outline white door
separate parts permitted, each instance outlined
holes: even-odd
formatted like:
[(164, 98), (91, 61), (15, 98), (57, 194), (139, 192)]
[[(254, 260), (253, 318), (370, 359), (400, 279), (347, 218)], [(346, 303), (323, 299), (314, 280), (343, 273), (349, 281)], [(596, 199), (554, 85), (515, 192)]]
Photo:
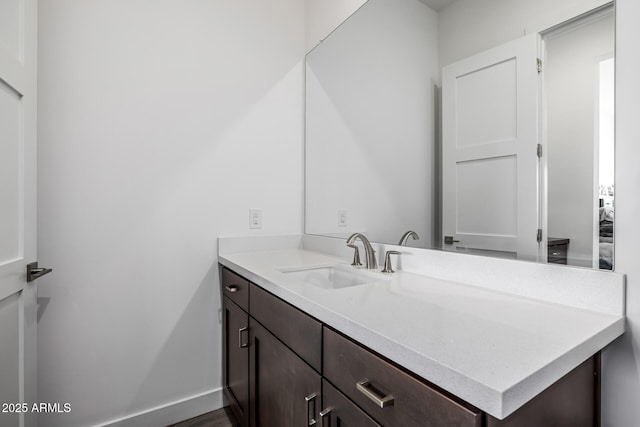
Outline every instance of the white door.
[(0, 5), (0, 405), (0, 426), (37, 426), (37, 413), (32, 412), (32, 405), (37, 402), (36, 355), (37, 292), (34, 282), (26, 283), (26, 265), (36, 260), (36, 103), (37, 0), (1, 0)]
[(456, 250), (496, 256), (536, 260), (539, 252), (537, 237), (538, 226), (538, 108), (539, 80), (537, 68), (538, 34), (533, 34), (455, 63), (443, 68), (443, 236), (450, 236), (442, 247), (447, 250)]

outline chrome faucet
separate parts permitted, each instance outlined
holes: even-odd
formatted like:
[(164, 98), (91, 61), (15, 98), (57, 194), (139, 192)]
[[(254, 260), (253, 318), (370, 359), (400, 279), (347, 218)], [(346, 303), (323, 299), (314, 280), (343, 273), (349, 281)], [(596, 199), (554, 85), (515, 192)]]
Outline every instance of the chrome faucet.
[(353, 247), (357, 239), (361, 240), (363, 244), (365, 252), (365, 267), (368, 269), (377, 269), (377, 263), (374, 250), (371, 244), (367, 238), (363, 234), (359, 233), (354, 233), (346, 240), (347, 246)]
[(418, 235), (415, 231), (410, 230), (403, 234), (398, 244), (400, 246), (406, 246), (407, 241), (410, 236), (414, 239), (412, 240), (418, 240), (420, 239)]

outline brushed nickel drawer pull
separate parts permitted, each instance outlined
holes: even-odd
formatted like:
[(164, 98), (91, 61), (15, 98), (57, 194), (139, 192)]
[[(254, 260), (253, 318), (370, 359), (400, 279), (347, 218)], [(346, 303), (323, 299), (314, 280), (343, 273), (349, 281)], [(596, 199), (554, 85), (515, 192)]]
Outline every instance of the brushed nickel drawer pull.
[[(316, 397), (317, 397), (316, 393), (312, 393), (311, 395), (305, 397), (306, 406), (307, 414), (307, 426), (313, 426), (317, 423), (315, 419), (316, 405)], [(310, 415), (311, 403), (313, 403), (313, 408), (311, 413)]]
[(391, 393), (385, 396), (379, 396), (373, 388), (367, 379), (361, 381), (356, 383), (356, 387), (358, 391), (359, 391), (381, 408), (389, 407), (394, 405), (394, 397)]
[[(331, 409), (330, 407), (325, 409), (319, 413), (321, 421), (320, 426), (321, 427), (331, 427), (331, 419), (330, 415), (332, 411), (332, 407)], [(326, 426), (325, 424), (325, 420), (327, 421)]]
[(239, 287), (236, 285), (225, 285), (226, 290), (231, 293), (235, 293), (239, 291)]
[(243, 343), (242, 337), (242, 333), (246, 331), (248, 331), (248, 327), (244, 327), (240, 328), (238, 333), (239, 339), (239, 348), (244, 348), (248, 347), (248, 343)]

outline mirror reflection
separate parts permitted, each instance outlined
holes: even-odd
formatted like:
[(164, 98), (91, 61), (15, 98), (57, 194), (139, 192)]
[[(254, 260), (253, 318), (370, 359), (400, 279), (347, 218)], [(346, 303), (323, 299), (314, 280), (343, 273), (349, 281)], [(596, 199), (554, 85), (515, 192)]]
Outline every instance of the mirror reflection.
[(614, 16), (612, 3), (602, 1), (462, 0), (449, 1), (409, 0), (370, 0), (306, 56), (306, 136), (305, 233), (345, 238), (356, 231), (364, 234), (372, 241), (493, 256), (606, 269), (612, 269), (614, 204), (613, 159)]

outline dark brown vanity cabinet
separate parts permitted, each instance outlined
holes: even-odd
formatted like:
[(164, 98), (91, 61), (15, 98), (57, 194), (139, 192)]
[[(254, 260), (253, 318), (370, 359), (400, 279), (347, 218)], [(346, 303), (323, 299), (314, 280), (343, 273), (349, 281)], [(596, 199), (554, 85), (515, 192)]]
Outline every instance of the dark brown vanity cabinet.
[(322, 324), (304, 313), (254, 284), (250, 284), (249, 312), (250, 316), (250, 354), (251, 426), (270, 426), (277, 425), (283, 427), (311, 426), (317, 423), (321, 402), (321, 366)]
[(223, 372), (224, 392), (227, 402), (240, 425), (244, 427), (273, 426), (286, 427), (310, 426), (317, 423), (321, 407), (321, 358), (322, 326), (319, 322), (225, 268), (221, 267), (221, 280), (223, 295)]
[[(242, 426), (265, 426), (292, 427), (305, 426), (334, 427), (341, 426), (360, 427), (393, 426), (479, 426), (479, 411), (474, 411), (428, 387), (404, 372), (379, 358), (369, 351), (328, 328), (314, 318), (227, 269), (222, 267), (224, 352), (225, 394), (233, 412)], [(382, 378), (395, 395), (395, 403), (382, 409), (377, 406), (384, 397), (380, 388)], [(371, 377), (371, 384), (361, 383)]]
[(599, 355), (592, 357), (505, 419), (498, 420), (339, 333), (279, 298), (221, 266), (223, 297), (223, 360), (224, 390), (227, 402), (242, 427), (301, 427), (305, 426), (328, 427), (450, 427), (527, 427), (531, 426), (584, 427), (599, 425)]
[(222, 306), (223, 348), (223, 375), (224, 391), (229, 405), (237, 421), (244, 427), (249, 426), (249, 362), (248, 341), (249, 315), (224, 295)]
[(248, 313), (249, 303), (249, 282), (245, 279), (226, 268), (220, 267), (220, 275), (222, 291), (222, 320), (223, 344), (222, 348), (223, 378), (224, 392), (227, 402), (239, 424), (243, 427), (249, 427), (250, 404), (249, 393), (249, 317)]

